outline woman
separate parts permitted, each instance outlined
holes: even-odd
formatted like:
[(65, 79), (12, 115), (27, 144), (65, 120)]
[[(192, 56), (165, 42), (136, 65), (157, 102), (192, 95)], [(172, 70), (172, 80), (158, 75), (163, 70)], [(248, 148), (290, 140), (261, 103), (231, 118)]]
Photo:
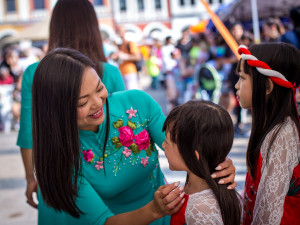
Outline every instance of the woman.
[[(100, 34), (98, 21), (92, 4), (87, 0), (59, 0), (55, 6), (52, 15), (50, 24), (49, 47), (49, 51), (50, 51), (58, 47), (70, 47), (78, 50), (89, 57), (95, 65), (95, 68), (98, 74), (106, 86), (109, 93), (125, 90), (125, 87), (119, 70), (115, 67), (107, 63), (103, 52), (101, 35)], [(39, 63), (36, 63), (29, 66), (26, 70), (23, 76), (21, 95), (21, 112), (19, 136), (18, 135), (17, 145), (20, 146), (26, 174), (27, 185), (26, 194), (29, 204), (34, 207), (38, 206), (33, 200), (33, 192), (36, 192), (37, 188), (37, 184), (33, 174), (32, 159), (32, 121), (31, 117), (32, 103), (32, 97), (31, 92), (34, 73)]]
[[(40, 63), (36, 71), (33, 83), (33, 152), (37, 178), (42, 196), (39, 196), (39, 224), (148, 224), (164, 215), (178, 210), (182, 204), (182, 188), (178, 188), (165, 199), (166, 194), (179, 184), (170, 186), (167, 191), (164, 186), (155, 194), (155, 190), (164, 183), (163, 178), (158, 162), (158, 154), (153, 142), (160, 144), (163, 140), (158, 128), (164, 117), (157, 103), (144, 93), (137, 91), (116, 93), (107, 98), (107, 90), (97, 73), (92, 61), (77, 51), (69, 49), (58, 49), (49, 53)], [(152, 224), (167, 224), (169, 219), (165, 217)], [(157, 199), (152, 202), (154, 194)], [(116, 217), (112, 214), (121, 214)]]
[[(58, 49), (49, 53), (40, 63), (35, 74), (33, 85), (33, 140), (34, 160), (36, 175), (42, 195), (39, 204), (39, 224), (111, 224), (110, 219), (113, 215), (135, 210), (147, 204), (153, 204), (153, 195), (161, 195), (160, 199), (166, 196), (166, 192), (162, 195), (158, 193), (154, 194), (156, 189), (165, 183), (158, 161), (158, 153), (155, 144), (161, 147), (164, 137), (162, 129), (165, 118), (158, 104), (149, 96), (143, 92), (136, 90), (113, 93), (108, 98), (105, 86), (94, 69), (92, 62), (76, 50), (66, 49)], [(169, 203), (175, 196), (162, 201), (170, 207), (174, 207), (174, 204), (180, 202), (176, 210), (183, 204), (182, 195), (173, 202)], [(158, 217), (144, 217), (134, 221), (138, 224), (147, 224)], [(164, 217), (151, 224), (170, 224), (169, 217)], [(183, 188), (177, 190), (178, 196)], [(144, 215), (137, 212), (138, 216)], [(128, 224), (133, 224), (131, 220)]]

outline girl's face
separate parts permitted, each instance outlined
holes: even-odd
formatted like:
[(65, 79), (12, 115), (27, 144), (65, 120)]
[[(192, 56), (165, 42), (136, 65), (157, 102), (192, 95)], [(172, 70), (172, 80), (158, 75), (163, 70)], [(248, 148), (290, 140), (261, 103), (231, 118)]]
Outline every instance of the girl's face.
[(103, 108), (108, 94), (106, 88), (96, 72), (93, 68), (88, 68), (84, 71), (78, 104), (77, 110), (78, 116), (77, 120), (79, 129), (86, 130), (90, 130), (95, 132), (98, 130), (98, 126), (104, 121), (105, 117)]
[(237, 98), (242, 108), (249, 109), (252, 107), (252, 77), (244, 72), (244, 67), (245, 61), (243, 60), (242, 59), (241, 63), (239, 75), (240, 78), (239, 79), (235, 86), (236, 90), (237, 88), (237, 94), (236, 92)]
[(165, 140), (162, 145), (163, 149), (164, 147), (166, 157), (167, 157), (169, 164), (169, 168), (170, 170), (181, 171), (188, 171), (188, 169), (179, 151), (177, 144), (173, 143), (170, 138), (170, 133), (168, 132), (166, 132)]

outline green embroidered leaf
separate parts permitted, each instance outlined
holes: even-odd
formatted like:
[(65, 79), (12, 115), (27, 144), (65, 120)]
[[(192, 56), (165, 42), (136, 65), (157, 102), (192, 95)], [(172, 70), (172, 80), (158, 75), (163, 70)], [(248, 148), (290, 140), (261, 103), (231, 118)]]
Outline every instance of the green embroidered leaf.
[(135, 127), (137, 127), (135, 122), (131, 122), (130, 119), (127, 124), (127, 126), (128, 126), (133, 130), (137, 128)]
[(123, 126), (123, 120), (121, 119), (117, 120), (119, 121), (113, 122), (113, 125), (116, 130), (117, 129)]
[(118, 149), (119, 149), (123, 146), (122, 145), (119, 141), (119, 143), (115, 143), (115, 147)]
[(155, 151), (154, 142), (151, 138), (150, 140), (150, 146), (149, 146), (151, 150), (151, 151)]
[(139, 154), (140, 152), (140, 148), (139, 150), (138, 146), (134, 143), (129, 146), (130, 151), (131, 149), (134, 154)]
[(112, 139), (112, 143), (115, 144), (120, 142), (118, 137), (114, 136)]
[(147, 156), (149, 156), (150, 158), (151, 154), (151, 150), (150, 146), (149, 146), (146, 151)]
[[(118, 137), (115, 136), (112, 138), (112, 142), (116, 149), (117, 148), (118, 149), (122, 147), (122, 144), (120, 142)], [(105, 154), (104, 157), (107, 157), (107, 154)]]

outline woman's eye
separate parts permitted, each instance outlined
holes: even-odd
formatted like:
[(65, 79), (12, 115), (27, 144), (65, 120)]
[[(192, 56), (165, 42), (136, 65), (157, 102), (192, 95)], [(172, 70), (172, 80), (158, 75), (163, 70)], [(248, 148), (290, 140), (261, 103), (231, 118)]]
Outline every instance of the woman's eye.
[(101, 92), (103, 88), (103, 86), (101, 87), (97, 90), (97, 92)]
[(78, 105), (78, 107), (82, 107), (87, 104), (87, 100), (86, 102)]

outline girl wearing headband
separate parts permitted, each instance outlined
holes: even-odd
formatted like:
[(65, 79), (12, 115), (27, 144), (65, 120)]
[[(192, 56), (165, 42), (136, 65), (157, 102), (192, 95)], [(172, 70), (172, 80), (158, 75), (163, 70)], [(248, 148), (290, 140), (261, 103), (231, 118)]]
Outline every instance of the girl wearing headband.
[(236, 85), (237, 93), (237, 97), (242, 107), (248, 109), (252, 109), (252, 128), (247, 151), (247, 167), (248, 169), (245, 186), (244, 201), (243, 224), (300, 224), (299, 210), (300, 200), (300, 164), (299, 166), (300, 152), (299, 136), (300, 126), (295, 101), (295, 87), (299, 86), (300, 80), (300, 53), (296, 48), (286, 44), (280, 43), (270, 43), (252, 46), (248, 51), (247, 46), (240, 46), (238, 50), (241, 58), (237, 68), (240, 78)]

